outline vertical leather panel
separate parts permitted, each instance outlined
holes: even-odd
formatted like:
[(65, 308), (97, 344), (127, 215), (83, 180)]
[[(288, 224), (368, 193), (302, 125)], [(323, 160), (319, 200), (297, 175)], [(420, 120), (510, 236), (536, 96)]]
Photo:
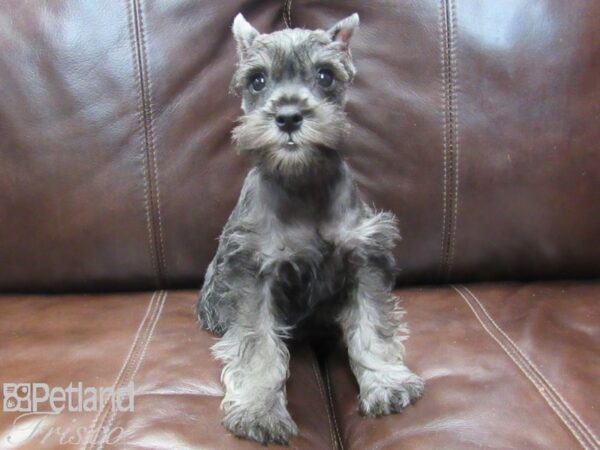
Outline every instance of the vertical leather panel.
[(452, 279), (537, 278), (598, 276), (600, 256), (600, 166), (599, 161), (600, 125), (600, 33), (600, 3), (594, 0), (494, 1), (456, 0), (457, 34), (456, 50), (458, 71), (459, 183), (455, 257), (452, 273)]
[(149, 255), (144, 206), (143, 172), (144, 156), (140, 147), (137, 114), (136, 85), (124, 2), (48, 1), (2, 1), (0, 8), (0, 177), (0, 290), (120, 288), (152, 284), (153, 272)]

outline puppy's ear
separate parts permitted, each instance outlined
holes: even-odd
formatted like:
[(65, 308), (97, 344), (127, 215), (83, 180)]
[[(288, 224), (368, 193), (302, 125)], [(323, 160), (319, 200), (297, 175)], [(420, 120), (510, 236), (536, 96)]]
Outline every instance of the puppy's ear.
[(244, 17), (241, 13), (238, 13), (233, 21), (232, 30), (237, 46), (238, 55), (242, 57), (259, 33)]
[(340, 21), (328, 30), (329, 35), (334, 42), (340, 42), (344, 44), (346, 48), (347, 48), (354, 31), (359, 25), (359, 17), (357, 13), (351, 15)]

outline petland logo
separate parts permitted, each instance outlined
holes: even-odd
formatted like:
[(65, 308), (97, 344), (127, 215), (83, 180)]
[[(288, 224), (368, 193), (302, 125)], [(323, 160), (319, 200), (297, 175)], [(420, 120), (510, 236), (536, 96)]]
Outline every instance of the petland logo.
[[(40, 445), (61, 445), (98, 446), (103, 447), (115, 445), (124, 438), (125, 428), (111, 424), (96, 426), (96, 421), (101, 413), (109, 408), (113, 413), (134, 411), (134, 382), (119, 388), (101, 388), (86, 386), (80, 383), (71, 383), (65, 387), (52, 387), (44, 383), (3, 383), (3, 412), (8, 413), (19, 413), (14, 419), (10, 432), (3, 437), (0, 448), (5, 448), (2, 444), (6, 443), (10, 447), (18, 446), (28, 442), (36, 441)], [(91, 415), (85, 414), (78, 414), (64, 422), (58, 424), (54, 417), (64, 412), (77, 413), (96, 413)]]
[(44, 383), (3, 383), (3, 412), (49, 412), (57, 414), (64, 411), (75, 412), (97, 412), (110, 402), (112, 410), (118, 412), (134, 411), (134, 386), (132, 381), (128, 385), (119, 388), (91, 387), (84, 387), (83, 383), (79, 382), (75, 384), (71, 383), (66, 387), (52, 387)]

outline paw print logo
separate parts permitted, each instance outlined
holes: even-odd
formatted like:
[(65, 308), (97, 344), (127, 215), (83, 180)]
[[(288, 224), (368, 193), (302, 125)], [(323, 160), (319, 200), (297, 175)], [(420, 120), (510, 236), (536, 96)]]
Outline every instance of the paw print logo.
[(6, 412), (27, 412), (31, 411), (31, 386), (27, 383), (3, 383), (3, 410)]

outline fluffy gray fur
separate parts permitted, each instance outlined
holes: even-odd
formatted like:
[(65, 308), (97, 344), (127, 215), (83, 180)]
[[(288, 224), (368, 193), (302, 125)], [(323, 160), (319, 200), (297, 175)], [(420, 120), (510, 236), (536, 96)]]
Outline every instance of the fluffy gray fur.
[[(285, 385), (288, 375), (289, 354), (285, 342), (303, 328), (340, 327), (360, 390), (360, 413), (375, 416), (398, 412), (423, 394), (424, 382), (403, 364), (403, 341), (408, 334), (392, 292), (395, 276), (395, 265), (392, 250), (399, 236), (394, 215), (373, 210), (361, 198), (348, 167), (340, 156), (338, 145), (348, 126), (343, 110), (346, 89), (356, 75), (348, 45), (358, 21), (356, 13), (327, 30), (288, 29), (261, 35), (240, 14), (234, 19), (233, 32), (237, 43), (238, 66), (232, 82), (232, 90), (242, 96), (243, 115), (232, 135), (240, 153), (249, 154), (255, 164), (247, 176), (237, 204), (223, 230), (216, 255), (208, 268), (198, 303), (198, 315), (203, 327), (223, 337), (213, 347), (214, 354), (224, 363), (222, 378), (226, 391), (221, 407), (225, 410), (224, 426), (237, 436), (265, 443), (287, 443), (298, 430), (286, 407)], [(279, 110), (291, 104), (303, 117), (300, 128), (284, 133), (274, 122)], [(323, 67), (334, 77), (331, 86), (322, 86), (316, 79)], [(266, 82), (258, 92), (252, 83), (257, 74), (262, 74)]]

